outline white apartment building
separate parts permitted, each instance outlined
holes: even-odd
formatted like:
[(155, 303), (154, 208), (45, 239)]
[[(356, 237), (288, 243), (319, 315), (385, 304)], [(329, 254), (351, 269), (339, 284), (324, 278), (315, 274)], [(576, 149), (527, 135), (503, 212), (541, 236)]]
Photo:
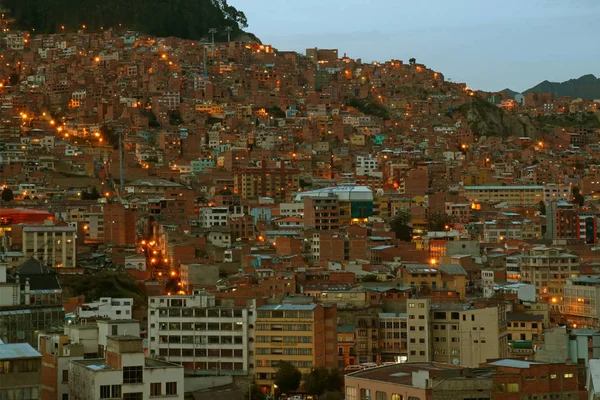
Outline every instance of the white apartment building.
[(217, 305), (214, 295), (196, 289), (192, 295), (162, 296), (150, 297), (148, 301), (148, 332), (150, 356), (161, 356), (169, 361), (181, 364), (185, 369), (205, 371), (209, 374), (248, 375), (253, 366), (249, 338), (253, 336), (253, 329), (256, 316), (254, 303), (247, 307)]
[(302, 217), (304, 214), (304, 202), (295, 202), (293, 203), (280, 203), (280, 215), (283, 217), (292, 217), (290, 216)]
[(356, 174), (359, 176), (369, 176), (378, 169), (378, 160), (370, 155), (366, 156), (356, 156)]
[(215, 226), (227, 226), (228, 222), (229, 211), (227, 207), (205, 207), (200, 209), (200, 223), (202, 227), (209, 228)]
[(427, 361), (431, 361), (431, 353), (430, 338), (431, 336), (429, 322), (429, 313), (430, 303), (428, 299), (411, 299), (407, 301), (407, 336), (408, 358), (408, 362)]
[(431, 361), (468, 367), (475, 367), (489, 359), (507, 357), (508, 353), (508, 340), (506, 328), (506, 307), (471, 308), (468, 304), (441, 303), (430, 306), (428, 299), (408, 299), (407, 304), (407, 311), (408, 361)]
[(133, 336), (109, 336), (104, 358), (87, 359), (71, 361), (69, 372), (69, 400), (89, 400), (112, 399), (134, 400), (157, 399), (182, 400), (184, 396), (184, 372), (182, 366), (155, 359), (145, 357), (141, 338)]
[(112, 320), (123, 319), (130, 319), (132, 315), (133, 299), (131, 298), (117, 298), (103, 297), (96, 301), (86, 303), (82, 304), (77, 307), (77, 315), (82, 319), (88, 319), (107, 318)]
[(26, 225), (22, 226), (22, 251), (26, 259), (30, 257), (34, 257), (46, 265), (56, 268), (76, 268), (76, 243), (77, 231), (75, 226), (53, 225), (53, 221), (47, 220), (44, 225)]

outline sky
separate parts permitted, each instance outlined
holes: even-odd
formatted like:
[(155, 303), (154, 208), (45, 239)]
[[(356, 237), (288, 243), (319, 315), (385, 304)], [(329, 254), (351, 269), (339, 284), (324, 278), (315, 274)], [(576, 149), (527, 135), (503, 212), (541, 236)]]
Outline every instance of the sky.
[(396, 59), (407, 61), (412, 57), (455, 82), (463, 82), (475, 89), (494, 91), (508, 88), (521, 92), (544, 80), (563, 81), (590, 73), (600, 77), (600, 0), (296, 0), (228, 0), (229, 4), (246, 13), (249, 24), (247, 30), (258, 36), (263, 43), (272, 45), (279, 50), (292, 50), (304, 53), (305, 48), (339, 48), (339, 54), (369, 62)]

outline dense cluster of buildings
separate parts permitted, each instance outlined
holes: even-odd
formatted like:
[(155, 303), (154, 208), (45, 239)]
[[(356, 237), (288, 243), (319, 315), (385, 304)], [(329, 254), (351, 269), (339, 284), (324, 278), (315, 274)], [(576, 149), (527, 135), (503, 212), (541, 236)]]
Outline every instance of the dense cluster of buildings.
[[(522, 136), (480, 136), (461, 109), (477, 101), (510, 113), (545, 117), (569, 114), (598, 115), (599, 100), (555, 98), (550, 94), (507, 95), (474, 91), (413, 60), (367, 63), (339, 55), (337, 50), (308, 49), (304, 55), (250, 42), (205, 43), (108, 30), (96, 34), (83, 31), (43, 36), (30, 32), (3, 32), (0, 55), (0, 186), (0, 399), (110, 399), (183, 398), (190, 377), (235, 377), (274, 395), (277, 364), (286, 360), (305, 374), (318, 367), (343, 368), (364, 364), (377, 366), (346, 375), (346, 400), (486, 399), (583, 399), (599, 390), (600, 326), (600, 130), (577, 126), (525, 130)], [(128, 276), (143, 297), (73, 297), (74, 283), (91, 274)]]

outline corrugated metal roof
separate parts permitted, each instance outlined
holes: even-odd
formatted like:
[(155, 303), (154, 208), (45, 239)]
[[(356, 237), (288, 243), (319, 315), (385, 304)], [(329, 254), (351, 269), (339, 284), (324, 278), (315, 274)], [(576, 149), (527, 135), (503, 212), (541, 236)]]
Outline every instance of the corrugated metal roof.
[(258, 307), (257, 306), (257, 310), (299, 310), (299, 311), (306, 310), (313, 310), (316, 306), (316, 304), (307, 304), (309, 305), (301, 304), (268, 304), (270, 305), (265, 305)]
[(27, 343), (18, 343), (16, 344), (0, 344), (0, 360), (4, 360), (26, 358), (30, 358), (41, 357), (41, 354), (37, 351), (30, 345)]
[(542, 363), (529, 361), (509, 359), (501, 359), (503, 360), (499, 360), (488, 363), (491, 365), (509, 367), (516, 368), (527, 369), (531, 367), (531, 365), (539, 365), (544, 363)]

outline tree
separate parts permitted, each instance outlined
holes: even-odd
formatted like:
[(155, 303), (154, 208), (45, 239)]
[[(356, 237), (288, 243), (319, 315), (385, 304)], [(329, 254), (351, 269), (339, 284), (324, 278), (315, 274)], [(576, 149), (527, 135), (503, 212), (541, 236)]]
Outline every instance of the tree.
[(325, 367), (320, 367), (312, 370), (310, 373), (305, 375), (304, 380), (304, 386), (305, 390), (308, 394), (320, 396), (327, 392), (331, 393), (342, 392), (344, 384), (344, 380), (343, 376), (338, 369), (328, 369)]
[(427, 218), (428, 230), (431, 231), (440, 231), (449, 230), (453, 222), (453, 218), (445, 213), (441, 212), (434, 212), (428, 214)]
[(397, 214), (390, 222), (391, 229), (395, 232), (397, 239), (404, 241), (410, 242), (412, 239), (412, 233), (413, 229), (410, 225), (411, 217), (410, 212), (406, 210), (399, 211)]
[(572, 191), (573, 195), (573, 201), (579, 205), (580, 206), (584, 206), (585, 200), (584, 196), (580, 193), (580, 189), (577, 187), (573, 187)]
[(6, 202), (10, 202), (11, 201), (14, 199), (14, 194), (12, 190), (10, 188), (6, 187), (2, 190), (1, 197), (1, 199)]
[(364, 276), (362, 280), (364, 282), (376, 282), (377, 280), (377, 275), (373, 274), (369, 274), (369, 275)]
[(84, 200), (96, 200), (100, 198), (101, 196), (96, 187), (92, 187), (91, 191), (89, 192), (85, 190), (81, 192), (81, 199)]
[(414, 57), (409, 59), (409, 63), (410, 65), (414, 65), (416, 64), (416, 60)]
[(538, 210), (541, 216), (542, 215), (546, 215), (546, 206), (544, 202), (542, 201), (541, 200), (538, 204)]
[(266, 397), (265, 394), (256, 383), (255, 381), (249, 385), (248, 389), (249, 390), (245, 392), (244, 397), (245, 400), (265, 400)]
[(279, 391), (286, 394), (295, 391), (299, 387), (302, 377), (301, 373), (295, 366), (288, 362), (282, 361), (277, 362), (277, 370), (275, 374), (274, 382), (278, 387)]

